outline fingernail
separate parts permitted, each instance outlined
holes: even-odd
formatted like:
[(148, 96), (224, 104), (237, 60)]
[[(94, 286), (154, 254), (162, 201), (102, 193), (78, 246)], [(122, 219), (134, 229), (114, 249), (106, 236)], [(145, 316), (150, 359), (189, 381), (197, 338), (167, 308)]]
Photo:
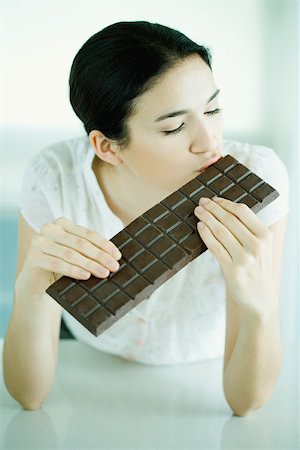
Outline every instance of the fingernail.
[(201, 198), (200, 199), (200, 203), (202, 204), (206, 204), (211, 200), (209, 198), (203, 197)]
[(118, 263), (115, 261), (111, 262), (109, 262), (108, 265), (111, 270), (115, 270), (119, 269), (119, 263)]
[(122, 255), (120, 252), (121, 251), (115, 250), (114, 250), (109, 253), (116, 259), (120, 259)]
[(89, 278), (91, 275), (92, 274), (86, 271), (82, 270), (81, 272), (80, 270), (80, 276), (81, 276), (85, 278)]
[(98, 275), (103, 276), (107, 276), (109, 274), (109, 270), (106, 268), (102, 266), (99, 266), (96, 271)]

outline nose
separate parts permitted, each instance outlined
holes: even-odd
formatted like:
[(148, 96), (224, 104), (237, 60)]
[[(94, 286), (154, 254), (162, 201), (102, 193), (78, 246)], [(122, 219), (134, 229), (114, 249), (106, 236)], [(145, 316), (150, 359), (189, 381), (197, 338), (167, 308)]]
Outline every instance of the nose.
[(215, 126), (210, 123), (209, 124), (209, 120), (201, 119), (203, 120), (198, 120), (195, 126), (195, 132), (194, 137), (190, 145), (190, 151), (193, 153), (211, 153), (208, 157), (212, 156), (217, 153), (219, 153), (219, 148), (218, 131)]

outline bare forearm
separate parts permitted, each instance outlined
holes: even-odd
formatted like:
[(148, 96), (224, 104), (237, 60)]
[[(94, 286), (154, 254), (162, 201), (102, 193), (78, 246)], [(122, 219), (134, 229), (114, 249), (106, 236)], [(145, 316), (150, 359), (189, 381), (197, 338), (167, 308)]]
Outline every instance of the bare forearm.
[(16, 293), (15, 289), (15, 299), (13, 312), (4, 341), (3, 358), (3, 364), (4, 378), (6, 386), (11, 395), (26, 409), (33, 409), (37, 408), (47, 395), (53, 383), (55, 371), (58, 339), (53, 334), (53, 319), (58, 320), (60, 313), (60, 307), (48, 298), (47, 294), (43, 294), (38, 298), (24, 298), (25, 294), (21, 298), (21, 293)]
[(246, 316), (242, 319), (237, 340), (230, 359), (224, 371), (223, 387), (225, 396), (231, 408), (236, 415), (245, 415), (265, 404), (271, 395), (280, 371), (282, 360), (282, 345), (280, 331), (280, 326), (279, 311), (276, 311), (272, 316), (265, 320), (254, 319)]

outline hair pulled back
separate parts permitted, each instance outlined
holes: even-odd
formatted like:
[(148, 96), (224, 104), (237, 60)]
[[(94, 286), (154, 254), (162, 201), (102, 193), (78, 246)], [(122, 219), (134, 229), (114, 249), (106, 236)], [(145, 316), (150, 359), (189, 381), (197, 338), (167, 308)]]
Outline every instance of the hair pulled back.
[(211, 55), (209, 49), (192, 41), (182, 33), (176, 30), (160, 24), (143, 21), (132, 21), (130, 22), (118, 22), (108, 26), (90, 37), (77, 52), (72, 64), (69, 77), (70, 101), (75, 113), (83, 123), (85, 130), (88, 136), (91, 130), (99, 130), (109, 139), (116, 141), (122, 150), (130, 144), (130, 131), (127, 124), (128, 118), (133, 115), (140, 96), (152, 87), (169, 70), (186, 58), (197, 53), (206, 63), (211, 70)]

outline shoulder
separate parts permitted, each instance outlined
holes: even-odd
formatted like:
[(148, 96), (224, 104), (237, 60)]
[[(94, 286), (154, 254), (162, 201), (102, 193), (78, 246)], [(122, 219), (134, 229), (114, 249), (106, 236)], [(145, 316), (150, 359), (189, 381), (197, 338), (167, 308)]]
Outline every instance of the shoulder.
[(60, 176), (67, 177), (72, 175), (82, 168), (86, 157), (89, 146), (89, 141), (86, 135), (58, 142), (45, 147), (37, 151), (30, 159), (27, 164), (27, 170), (33, 171), (36, 177), (42, 179), (46, 176), (51, 178), (51, 176), (56, 178)]
[(223, 156), (230, 154), (247, 167), (254, 173), (278, 191), (279, 195), (274, 201), (257, 214), (266, 225), (270, 225), (287, 214), (289, 210), (289, 176), (287, 168), (282, 160), (276, 152), (271, 148), (264, 145), (260, 145), (228, 140), (223, 140)]
[(265, 181), (272, 185), (275, 189), (279, 188), (279, 192), (284, 187), (288, 187), (289, 177), (287, 169), (284, 163), (277, 153), (272, 148), (262, 145), (250, 144), (237, 141), (223, 140), (223, 156), (229, 154), (236, 158), (240, 162)]
[(223, 139), (223, 149), (224, 157), (226, 154), (230, 154), (235, 157), (243, 164), (244, 164), (250, 168), (250, 166), (258, 170), (267, 174), (271, 171), (267, 169), (272, 165), (272, 169), (276, 169), (281, 172), (282, 170), (287, 172), (286, 168), (282, 160), (276, 152), (271, 148), (264, 145), (253, 144), (236, 141), (229, 140)]
[(88, 149), (88, 138), (81, 137), (63, 141), (61, 141), (45, 147), (34, 153), (27, 162), (22, 179), (19, 198), (20, 211), (30, 226), (38, 232), (42, 224), (52, 221), (55, 218), (67, 214), (76, 197), (76, 185), (82, 183), (82, 178), (79, 173), (82, 173)]

